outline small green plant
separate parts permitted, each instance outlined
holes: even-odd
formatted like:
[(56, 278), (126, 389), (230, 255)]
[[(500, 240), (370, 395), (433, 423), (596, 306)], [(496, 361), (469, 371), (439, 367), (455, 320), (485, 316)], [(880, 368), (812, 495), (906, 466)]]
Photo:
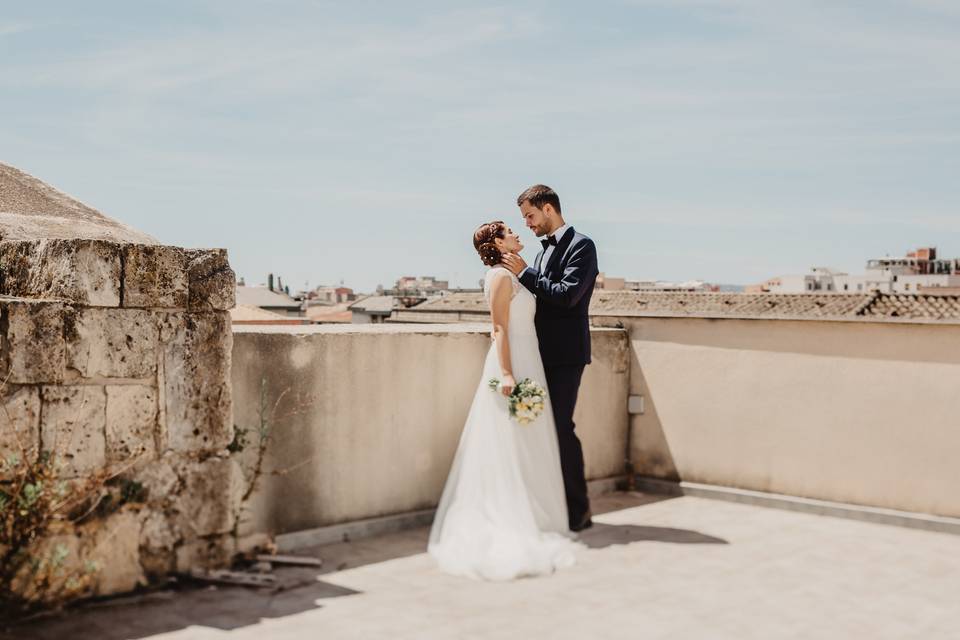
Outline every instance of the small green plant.
[(230, 444), (226, 447), (231, 454), (242, 453), (249, 444), (248, 433), (249, 430), (234, 424), (234, 437)]
[(289, 398), (291, 391), (289, 387), (282, 390), (271, 403), (268, 398), (268, 383), (266, 377), (261, 377), (257, 413), (257, 424), (249, 427), (234, 426), (234, 439), (227, 448), (233, 454), (246, 461), (242, 462), (246, 472), (247, 482), (236, 513), (236, 524), (233, 531), (235, 537), (239, 536), (239, 527), (245, 516), (245, 511), (251, 498), (259, 486), (263, 476), (283, 476), (310, 462), (314, 457), (308, 457), (289, 468), (277, 469), (265, 469), (267, 450), (277, 426), (304, 412), (313, 402), (312, 398), (301, 396), (298, 392)]
[[(67, 545), (56, 542), (56, 534), (70, 534), (75, 523), (94, 514), (101, 515), (114, 511), (125, 503), (142, 501), (146, 492), (140, 483), (119, 477), (140, 458), (135, 456), (119, 469), (103, 469), (69, 481), (61, 479), (57, 457), (46, 451), (37, 453), (35, 446), (28, 448), (23, 445), (4, 404), (0, 401), (0, 430), (7, 430), (17, 451), (0, 457), (0, 619), (10, 619), (39, 607), (57, 607), (87, 594), (100, 566), (88, 561), (83, 567), (71, 569), (71, 550)], [(5, 389), (5, 380), (0, 385), (0, 397)]]
[(90, 512), (81, 516), (78, 520), (82, 520), (92, 514), (104, 518), (115, 512), (125, 505), (131, 503), (138, 504), (146, 502), (147, 493), (146, 488), (139, 482), (125, 478), (112, 478), (106, 482), (100, 493), (99, 497)]
[(63, 543), (44, 548), (43, 539), (59, 526), (68, 524), (77, 513), (85, 510), (98, 495), (105, 479), (102, 473), (68, 483), (58, 480), (54, 456), (44, 452), (31, 461), (28, 455), (9, 455), (0, 464), (0, 546), (0, 614), (13, 617), (37, 606), (63, 603), (84, 592), (93, 578), (88, 572), (66, 576), (64, 568), (71, 551)]
[(147, 496), (147, 491), (143, 484), (137, 481), (124, 478), (120, 480), (120, 491), (122, 504), (135, 503), (145, 503)]

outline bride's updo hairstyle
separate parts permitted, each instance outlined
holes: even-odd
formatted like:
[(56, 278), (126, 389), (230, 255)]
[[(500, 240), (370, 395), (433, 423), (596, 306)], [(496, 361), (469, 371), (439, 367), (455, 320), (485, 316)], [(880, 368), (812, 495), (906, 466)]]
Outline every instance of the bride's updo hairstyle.
[(506, 227), (503, 221), (496, 221), (483, 224), (474, 232), (473, 243), (483, 263), (488, 266), (494, 266), (501, 262), (502, 254), (495, 244), (495, 239), (499, 238), (501, 239), (505, 238)]

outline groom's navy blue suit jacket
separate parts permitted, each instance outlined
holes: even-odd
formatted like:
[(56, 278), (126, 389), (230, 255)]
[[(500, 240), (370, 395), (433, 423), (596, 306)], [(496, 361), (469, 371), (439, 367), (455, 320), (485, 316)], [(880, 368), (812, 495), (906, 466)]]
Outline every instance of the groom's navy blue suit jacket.
[(520, 282), (537, 297), (537, 307), (535, 321), (541, 354), (544, 366), (585, 365), (591, 363), (591, 349), (588, 311), (598, 272), (596, 247), (591, 239), (570, 227), (559, 240), (541, 274), (540, 266), (544, 251), (538, 254), (534, 266), (526, 268), (519, 276)]

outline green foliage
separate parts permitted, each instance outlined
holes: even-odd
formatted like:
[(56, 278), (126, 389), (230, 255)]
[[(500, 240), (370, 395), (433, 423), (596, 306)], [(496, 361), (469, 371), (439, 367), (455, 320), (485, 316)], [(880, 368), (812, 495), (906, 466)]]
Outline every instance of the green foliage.
[(123, 504), (132, 503), (143, 503), (146, 501), (147, 491), (143, 484), (137, 481), (123, 478), (121, 481), (121, 499)]
[(234, 425), (234, 437), (230, 444), (226, 447), (231, 454), (241, 453), (249, 444), (248, 434), (249, 430), (243, 427)]
[[(85, 571), (77, 575), (66, 575), (65, 570), (71, 550), (61, 543), (46, 549), (43, 540), (57, 527), (67, 526), (77, 512), (89, 512), (102, 494), (106, 473), (95, 474), (87, 478), (67, 482), (59, 480), (54, 457), (44, 453), (31, 463), (26, 456), (9, 456), (3, 461), (0, 485), (0, 617), (13, 617), (40, 606), (57, 606), (86, 593), (94, 574)], [(137, 493), (131, 487), (125, 492), (131, 496)]]
[(97, 517), (104, 518), (115, 512), (126, 504), (143, 504), (146, 500), (148, 490), (139, 482), (124, 478), (116, 478), (108, 481), (99, 496), (98, 501), (93, 511)]

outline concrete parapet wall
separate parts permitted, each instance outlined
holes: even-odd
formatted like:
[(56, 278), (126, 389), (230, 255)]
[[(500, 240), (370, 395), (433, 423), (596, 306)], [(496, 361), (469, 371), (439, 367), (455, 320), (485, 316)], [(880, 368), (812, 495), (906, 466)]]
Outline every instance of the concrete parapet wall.
[(946, 516), (960, 517), (960, 469), (954, 453), (960, 449), (960, 393), (960, 326), (949, 324), (886, 324), (853, 322), (674, 318), (596, 317), (595, 323), (626, 326), (631, 342), (631, 393), (644, 396), (645, 413), (632, 416), (632, 456), (636, 470), (641, 475)]
[[(259, 433), (269, 433), (262, 481), (252, 498), (239, 531), (285, 533), (436, 506), (490, 346), (489, 327), (478, 325), (377, 325), (334, 327), (235, 327), (232, 372), (235, 423), (247, 442), (243, 455), (247, 474), (255, 461)], [(588, 477), (599, 478), (623, 473), (626, 438), (629, 350), (625, 332), (599, 329), (594, 332), (594, 363), (587, 368), (575, 418), (585, 452)]]

